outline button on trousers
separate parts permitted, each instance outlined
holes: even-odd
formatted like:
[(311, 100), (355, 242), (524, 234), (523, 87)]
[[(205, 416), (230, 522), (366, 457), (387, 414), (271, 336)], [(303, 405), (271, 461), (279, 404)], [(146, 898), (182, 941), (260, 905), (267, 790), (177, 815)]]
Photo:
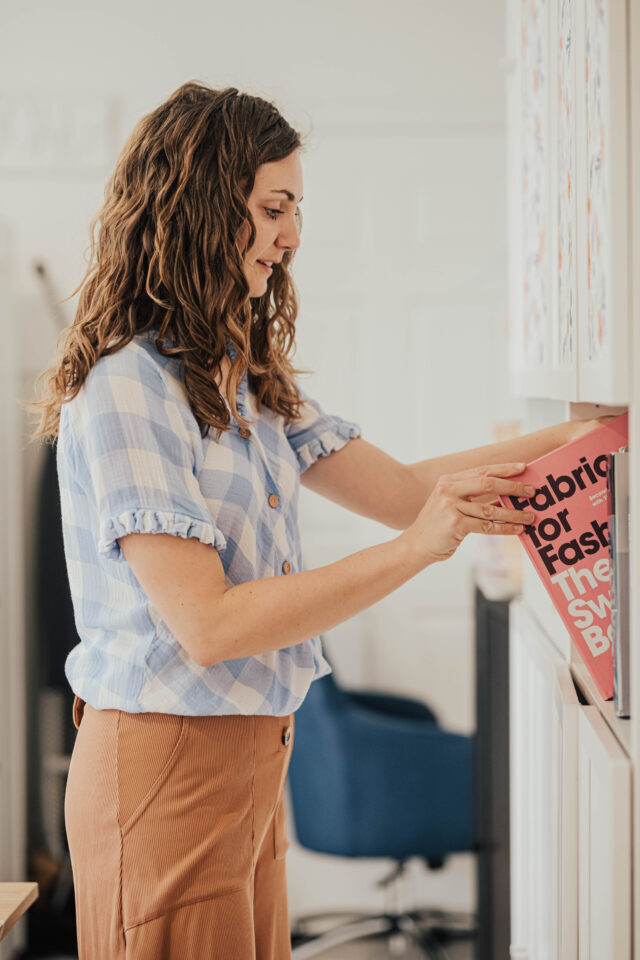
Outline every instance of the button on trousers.
[(64, 814), (74, 881), (79, 960), (290, 960), (291, 950), (285, 863), (288, 842), (286, 834), (285, 783), (293, 742), (294, 716), (241, 715), (199, 716), (96, 710), (76, 696), (72, 710), (77, 731), (67, 779)]

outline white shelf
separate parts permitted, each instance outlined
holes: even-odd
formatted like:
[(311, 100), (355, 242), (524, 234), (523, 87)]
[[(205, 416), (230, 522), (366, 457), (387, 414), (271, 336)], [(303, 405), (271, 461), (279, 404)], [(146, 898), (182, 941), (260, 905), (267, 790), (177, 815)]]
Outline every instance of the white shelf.
[(575, 662), (570, 665), (571, 673), (588, 703), (598, 708), (598, 709), (622, 748), (631, 759), (632, 754), (631, 747), (631, 724), (630, 719), (617, 717), (615, 713), (613, 700), (603, 700), (588, 670), (584, 664)]

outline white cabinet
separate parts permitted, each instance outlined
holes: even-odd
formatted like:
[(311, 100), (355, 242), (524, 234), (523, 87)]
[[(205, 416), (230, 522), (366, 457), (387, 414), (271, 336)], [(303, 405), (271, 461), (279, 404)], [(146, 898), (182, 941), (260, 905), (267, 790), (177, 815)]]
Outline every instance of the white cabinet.
[(578, 820), (579, 824), (579, 960), (605, 957), (609, 960), (627, 960), (631, 955), (631, 781), (629, 760), (596, 706), (583, 706), (580, 711), (579, 726)]
[(578, 926), (577, 922), (578, 874), (576, 867), (578, 856), (578, 827), (576, 816), (578, 780), (577, 775), (577, 742), (578, 720), (580, 706), (572, 678), (565, 664), (557, 665), (554, 692), (554, 722), (557, 738), (556, 761), (558, 765), (558, 777), (561, 787), (557, 808), (558, 824), (557, 830), (558, 842), (558, 897), (557, 956), (563, 960), (576, 957)]
[(623, 0), (507, 0), (507, 61), (509, 261), (510, 369), (513, 394), (617, 405), (630, 402), (630, 372), (629, 171), (627, 8)]
[(522, 601), (513, 601), (510, 610), (510, 713), (511, 921), (513, 954), (519, 950), (531, 960), (631, 960), (631, 762), (597, 707), (586, 704), (577, 691), (570, 668)]
[(569, 669), (521, 602), (515, 601), (510, 606), (510, 717), (511, 914), (512, 945), (525, 951), (530, 960), (576, 960), (578, 923), (577, 814), (577, 718), (580, 707)]
[[(516, 396), (602, 405), (630, 411), (631, 491), (640, 490), (640, 410), (637, 399), (640, 370), (640, 308), (640, 3), (630, 0), (507, 0), (507, 99), (510, 361), (511, 389)], [(513, 615), (513, 701), (514, 772), (512, 781), (513, 853), (513, 946), (524, 950), (530, 960), (553, 958), (640, 958), (640, 925), (631, 921), (640, 911), (640, 656), (631, 648), (631, 720), (614, 719), (611, 701), (604, 703), (596, 692), (533, 570), (525, 569), (522, 602)], [(631, 569), (640, 569), (640, 513), (631, 499)], [(640, 631), (640, 606), (633, 576), (630, 617), (632, 637)], [(573, 679), (580, 685), (582, 703), (573, 701)], [(558, 908), (549, 907), (549, 890), (558, 896)], [(548, 664), (561, 662), (554, 678)], [(552, 837), (560, 843), (556, 854), (550, 846)]]

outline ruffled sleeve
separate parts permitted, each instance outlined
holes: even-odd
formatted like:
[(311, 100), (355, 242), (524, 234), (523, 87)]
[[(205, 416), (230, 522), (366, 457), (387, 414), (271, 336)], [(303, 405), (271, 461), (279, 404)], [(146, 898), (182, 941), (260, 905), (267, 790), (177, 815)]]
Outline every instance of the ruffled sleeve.
[(170, 512), (147, 509), (138, 509), (132, 508), (114, 517), (102, 518), (100, 525), (100, 534), (98, 542), (98, 551), (109, 560), (125, 560), (117, 539), (132, 533), (165, 533), (179, 536), (184, 539), (195, 538), (206, 544), (222, 549), (226, 548), (226, 538), (216, 525), (205, 520), (196, 520), (191, 517)]
[(92, 369), (74, 401), (74, 421), (75, 455), (82, 465), (82, 484), (95, 506), (98, 553), (109, 561), (125, 562), (118, 540), (131, 533), (162, 533), (197, 539), (221, 550), (226, 547), (226, 539), (209, 510), (197, 480), (195, 462), (195, 427), (186, 421), (186, 414), (170, 391), (162, 375), (147, 361), (123, 350), (100, 359)]
[(285, 431), (289, 443), (296, 454), (301, 474), (321, 456), (325, 456), (344, 447), (351, 438), (360, 437), (362, 433), (361, 426), (357, 423), (338, 416), (325, 413), (318, 402), (299, 387), (301, 395), (305, 401), (302, 418), (286, 426)]

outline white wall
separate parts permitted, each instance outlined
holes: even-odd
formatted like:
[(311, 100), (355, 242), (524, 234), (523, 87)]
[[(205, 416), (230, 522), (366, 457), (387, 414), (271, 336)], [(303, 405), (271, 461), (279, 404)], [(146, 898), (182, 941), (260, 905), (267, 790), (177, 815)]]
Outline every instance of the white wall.
[[(407, 463), (491, 442), (494, 422), (518, 419), (524, 408), (507, 393), (505, 202), (503, 55), (504, 16), (502, 0), (433, 0), (286, 2), (232, 4), (184, 2), (180, 5), (114, 0), (108, 5), (37, 1), (4, 14), (0, 86), (0, 115), (11, 120), (21, 104), (32, 113), (54, 100), (72, 107), (88, 101), (95, 117), (104, 117), (87, 154), (46, 169), (11, 167), (8, 148), (0, 146), (0, 212), (15, 228), (15, 318), (22, 335), (21, 375), (25, 391), (53, 356), (56, 332), (33, 275), (32, 261), (43, 258), (52, 272), (58, 297), (69, 295), (83, 277), (90, 219), (102, 202), (104, 183), (132, 125), (184, 81), (197, 78), (274, 99), (293, 124), (313, 132), (305, 169), (304, 235), (295, 269), (301, 296), (298, 363), (318, 371), (307, 383), (326, 409), (361, 422), (365, 438)], [(475, 548), (469, 537), (451, 561), (427, 570), (384, 601), (333, 631), (326, 643), (344, 683), (403, 692), (428, 700), (450, 728), (469, 733), (474, 727), (474, 676), (470, 570)], [(387, 870), (387, 862), (355, 864), (304, 852), (293, 841), (288, 860), (292, 914), (337, 906), (380, 906), (372, 881)], [(303, 489), (300, 509), (307, 567), (318, 566), (395, 535), (395, 531), (350, 515)], [(416, 900), (470, 908), (475, 898), (473, 857), (458, 856), (435, 879), (417, 881)], [(362, 262), (363, 223), (374, 225), (373, 267), (349, 267)], [(25, 450), (27, 524), (37, 450)], [(321, 335), (323, 321), (333, 325), (334, 339)], [(62, 305), (70, 321), (78, 300)], [(332, 278), (343, 269), (342, 287), (336, 291)], [(327, 194), (328, 176), (337, 190)]]

